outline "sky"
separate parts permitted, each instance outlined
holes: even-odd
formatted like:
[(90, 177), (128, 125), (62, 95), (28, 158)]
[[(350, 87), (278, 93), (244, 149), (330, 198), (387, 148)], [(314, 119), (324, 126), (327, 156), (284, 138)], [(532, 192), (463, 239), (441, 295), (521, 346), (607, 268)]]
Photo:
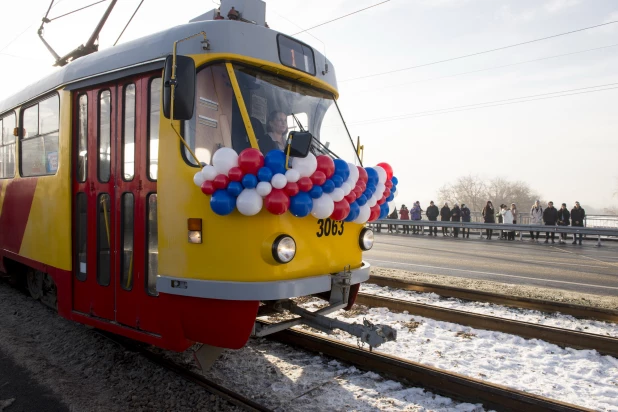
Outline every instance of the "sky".
[[(576, 201), (598, 210), (618, 202), (618, 119), (616, 108), (618, 87), (618, 23), (519, 46), (436, 64), (432, 63), (618, 20), (618, 2), (611, 0), (391, 0), (383, 4), (314, 29), (296, 36), (326, 55), (335, 68), (340, 90), (339, 105), (355, 141), (358, 135), (365, 148), (364, 162), (367, 167), (384, 161), (391, 164), (400, 183), (397, 206), (419, 200), (423, 207), (436, 198), (439, 187), (470, 173), (486, 180), (497, 177), (525, 181), (544, 199), (571, 205)], [(54, 70), (52, 58), (35, 33), (49, 5), (49, 0), (11, 2), (11, 18), (5, 18), (0, 26), (0, 77), (4, 79), (0, 99), (5, 98)], [(379, 0), (266, 0), (267, 22), (272, 29), (291, 35), (305, 29), (383, 1)], [(185, 22), (217, 6), (214, 1), (175, 0), (172, 12), (162, 1), (146, 0), (119, 42), (129, 41)], [(87, 40), (108, 2), (46, 24), (45, 37), (61, 56)], [(140, 0), (120, 0), (100, 36), (101, 49), (112, 46)], [(50, 18), (95, 2), (91, 0), (56, 0)], [(534, 101), (517, 100), (529, 96), (536, 96)], [(475, 105), (490, 102), (493, 107)]]

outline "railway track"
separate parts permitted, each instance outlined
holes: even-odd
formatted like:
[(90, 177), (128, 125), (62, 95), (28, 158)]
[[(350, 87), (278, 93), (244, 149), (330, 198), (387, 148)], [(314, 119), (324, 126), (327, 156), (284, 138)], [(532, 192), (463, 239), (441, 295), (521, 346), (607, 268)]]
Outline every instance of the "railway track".
[(481, 403), (487, 408), (493, 408), (499, 410), (534, 412), (539, 411), (592, 411), (589, 409), (558, 401), (506, 387), (435, 368), (393, 356), (377, 352), (371, 352), (353, 345), (308, 332), (296, 330), (286, 330), (267, 336), (271, 339), (307, 350), (323, 354), (354, 365), (360, 369), (380, 373), (398, 380), (407, 382), (427, 389), (435, 393), (462, 401), (473, 403)]

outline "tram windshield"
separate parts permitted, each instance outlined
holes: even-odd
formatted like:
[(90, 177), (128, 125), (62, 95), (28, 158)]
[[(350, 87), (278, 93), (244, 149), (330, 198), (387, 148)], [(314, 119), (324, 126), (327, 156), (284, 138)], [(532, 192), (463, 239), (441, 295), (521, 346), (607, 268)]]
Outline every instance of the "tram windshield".
[[(315, 155), (324, 154), (340, 158), (354, 164), (360, 164), (356, 151), (336, 103), (332, 94), (268, 73), (244, 66), (234, 66), (234, 71), (259, 148), (264, 153), (274, 149), (283, 149), (289, 132), (305, 130), (313, 134), (314, 140), (311, 150)], [(184, 128), (185, 139), (194, 151), (201, 163), (210, 164), (212, 156), (218, 147), (230, 147), (239, 152), (251, 146), (250, 142), (225, 64), (221, 63), (205, 67), (198, 72), (197, 77), (196, 109), (193, 118), (185, 123)], [(185, 158), (195, 165), (195, 161), (185, 148)]]

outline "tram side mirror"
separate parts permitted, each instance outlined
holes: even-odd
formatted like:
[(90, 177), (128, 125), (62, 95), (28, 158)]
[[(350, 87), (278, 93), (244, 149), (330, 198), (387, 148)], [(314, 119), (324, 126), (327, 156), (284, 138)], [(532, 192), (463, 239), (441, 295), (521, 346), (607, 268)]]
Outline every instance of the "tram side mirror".
[(294, 131), (290, 132), (288, 141), (290, 146), (290, 156), (293, 157), (304, 158), (308, 155), (311, 145), (313, 138), (312, 134), (308, 132), (302, 132)]
[(172, 101), (172, 82), (175, 86), (174, 91), (174, 120), (190, 120), (193, 116), (195, 101), (196, 70), (194, 60), (190, 57), (179, 55), (176, 56), (176, 79), (172, 81), (173, 55), (168, 55), (165, 61), (163, 79), (163, 112), (165, 117), (169, 119), (170, 117)]

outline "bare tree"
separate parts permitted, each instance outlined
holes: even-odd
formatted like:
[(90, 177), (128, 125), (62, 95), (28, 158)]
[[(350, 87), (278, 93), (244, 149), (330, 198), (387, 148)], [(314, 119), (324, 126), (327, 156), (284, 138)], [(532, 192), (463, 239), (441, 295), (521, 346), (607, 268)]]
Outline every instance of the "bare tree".
[(477, 176), (469, 175), (460, 177), (452, 184), (445, 184), (438, 192), (438, 198), (440, 203), (447, 202), (451, 204), (456, 203), (466, 203), (471, 210), (478, 211), (482, 209), (486, 201), (485, 197), (486, 197), (487, 188), (484, 182)]

